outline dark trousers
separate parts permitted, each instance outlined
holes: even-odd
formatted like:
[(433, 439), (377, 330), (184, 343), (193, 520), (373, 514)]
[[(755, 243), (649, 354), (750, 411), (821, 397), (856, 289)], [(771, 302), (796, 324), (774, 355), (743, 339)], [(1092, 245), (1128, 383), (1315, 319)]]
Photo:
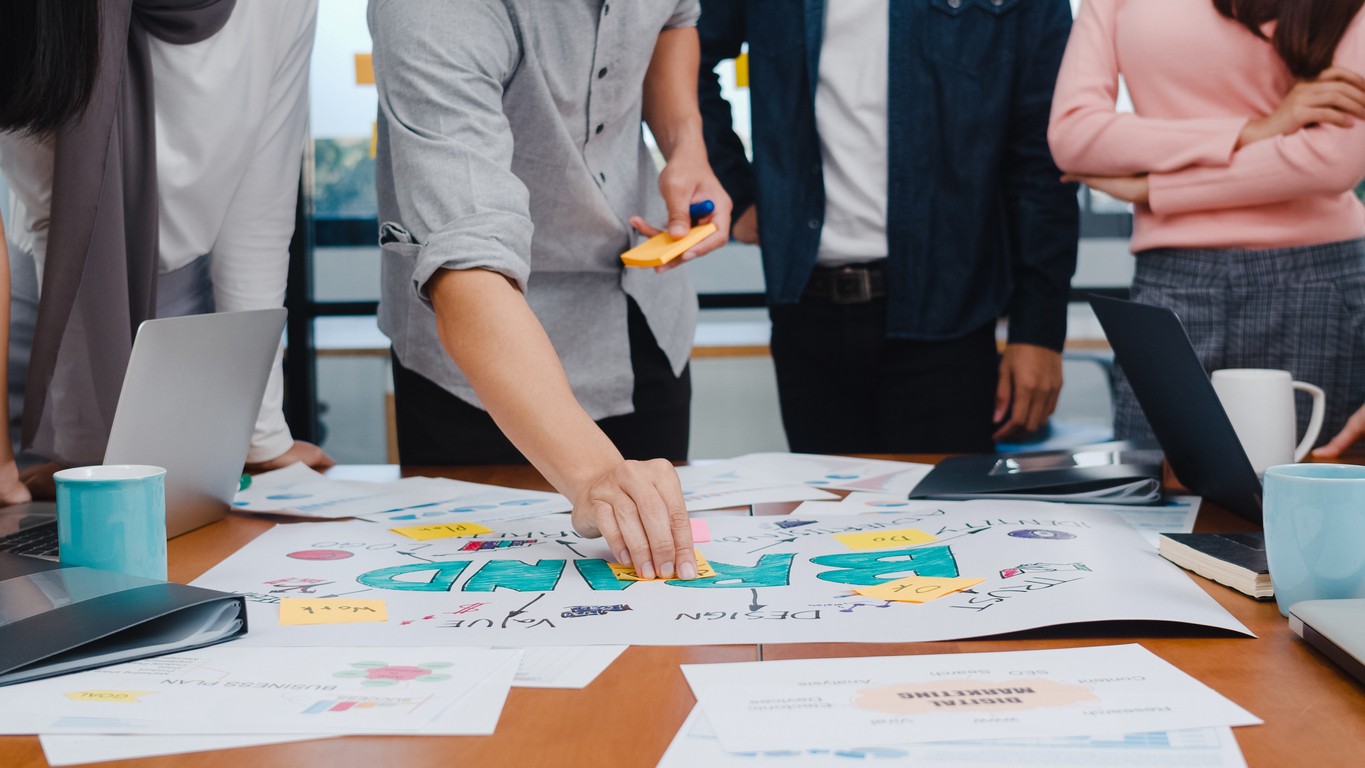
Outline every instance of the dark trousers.
[[(493, 464), (524, 464), (528, 461), (503, 434), (486, 411), (469, 404), (423, 376), (408, 369), (393, 354), (396, 424), (400, 462), (410, 466)], [(627, 459), (665, 458), (674, 461), (686, 461), (689, 441), (691, 387), (689, 367), (676, 377), (665, 354), (658, 346), (634, 300), (628, 303), (629, 338), (634, 376), (633, 413), (605, 418), (596, 422)]]
[(992, 418), (999, 363), (992, 324), (958, 339), (925, 341), (886, 338), (886, 299), (844, 305), (807, 298), (797, 304), (771, 306), (772, 331), (771, 348), (776, 369), (782, 417), (791, 451), (815, 453), (919, 453), (986, 452), (994, 450)]

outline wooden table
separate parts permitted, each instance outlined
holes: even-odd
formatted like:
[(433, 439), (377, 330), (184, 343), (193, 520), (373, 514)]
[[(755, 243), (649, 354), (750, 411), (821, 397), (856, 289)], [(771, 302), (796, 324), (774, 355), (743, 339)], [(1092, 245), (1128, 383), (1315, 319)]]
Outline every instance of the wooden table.
[[(1365, 689), (1291, 633), (1273, 602), (1261, 603), (1194, 575), (1190, 577), (1257, 635), (1256, 639), (1233, 638), (1195, 628), (1120, 622), (1032, 631), (994, 639), (908, 644), (801, 644), (670, 647), (632, 647), (584, 690), (512, 689), (495, 735), (484, 737), (352, 737), (102, 764), (202, 768), (253, 766), (324, 766), (331, 768), (490, 766), (654, 766), (696, 701), (678, 668), (682, 664), (842, 656), (1007, 651), (1137, 642), (1264, 719), (1265, 725), (1234, 729), (1250, 768), (1279, 768), (1289, 766), (1359, 768), (1365, 764)], [(232, 514), (228, 519), (173, 540), (170, 546), (171, 578), (178, 581), (192, 580), (271, 526), (267, 521)], [(531, 468), (411, 468), (406, 474), (441, 475), (464, 480), (531, 488), (549, 488)], [(47, 765), (36, 737), (0, 737), (0, 768), (32, 768)], [(1223, 510), (1205, 505), (1196, 531), (1250, 530), (1255, 527)], [(770, 504), (755, 511), (760, 514), (790, 510)]]

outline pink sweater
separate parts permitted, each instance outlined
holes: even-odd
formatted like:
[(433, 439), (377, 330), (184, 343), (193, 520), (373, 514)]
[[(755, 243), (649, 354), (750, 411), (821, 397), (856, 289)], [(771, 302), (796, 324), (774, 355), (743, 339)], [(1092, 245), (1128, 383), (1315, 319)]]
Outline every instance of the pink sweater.
[[(1271, 113), (1295, 82), (1273, 48), (1240, 25), (1219, 15), (1209, 0), (1084, 0), (1062, 62), (1053, 104), (1048, 140), (1058, 166), (1070, 173), (1105, 176), (1149, 174), (1150, 202), (1136, 207), (1132, 251), (1161, 247), (1206, 248), (1272, 248), (1338, 241), (1365, 236), (1365, 210), (1352, 191), (1365, 175), (1365, 120), (1348, 127), (1315, 126), (1232, 150), (1246, 120)], [(1365, 28), (1360, 15), (1352, 22), (1336, 52), (1335, 64), (1365, 75)], [(1116, 113), (1115, 104), (1121, 73), (1134, 105), (1135, 114)]]

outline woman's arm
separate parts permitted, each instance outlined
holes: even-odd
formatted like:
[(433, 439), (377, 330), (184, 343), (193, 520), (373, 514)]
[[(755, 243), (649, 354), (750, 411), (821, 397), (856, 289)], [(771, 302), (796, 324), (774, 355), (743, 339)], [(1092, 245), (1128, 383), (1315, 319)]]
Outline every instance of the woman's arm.
[[(20, 479), (9, 435), (8, 390), (8, 365), (0, 365), (0, 423), (4, 428), (3, 439), (0, 439), (0, 506), (30, 501), (30, 491)], [(6, 236), (2, 219), (0, 219), (0, 361), (7, 362), (10, 318), (10, 275)]]
[(1193, 166), (1227, 166), (1247, 118), (1155, 119), (1115, 111), (1119, 73), (1115, 40), (1118, 0), (1085, 0), (1078, 13), (1061, 66), (1054, 95), (1048, 139), (1057, 166), (1068, 173), (1101, 176), (1121, 176), (1180, 169)]

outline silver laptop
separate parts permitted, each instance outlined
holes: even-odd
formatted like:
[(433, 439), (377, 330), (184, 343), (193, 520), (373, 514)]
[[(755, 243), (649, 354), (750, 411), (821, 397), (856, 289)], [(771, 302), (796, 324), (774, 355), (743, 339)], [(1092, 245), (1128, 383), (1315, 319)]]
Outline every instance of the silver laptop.
[[(282, 308), (155, 319), (142, 323), (135, 339), (104, 458), (104, 464), (147, 464), (166, 468), (167, 535), (173, 537), (223, 518), (226, 514), (238, 484), (268, 378), (284, 326), (286, 311)], [(0, 509), (0, 551), (43, 555), (48, 534), (55, 543), (55, 505), (47, 501)]]
[(1365, 685), (1365, 599), (1325, 599), (1299, 602), (1289, 607), (1289, 625), (1293, 631)]

